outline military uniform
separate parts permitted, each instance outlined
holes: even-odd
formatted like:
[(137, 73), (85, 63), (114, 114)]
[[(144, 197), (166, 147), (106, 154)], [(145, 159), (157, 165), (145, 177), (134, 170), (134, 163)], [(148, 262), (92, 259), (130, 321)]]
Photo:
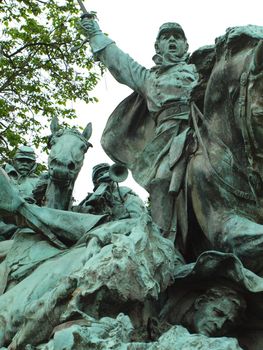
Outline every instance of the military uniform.
[(113, 221), (122, 219), (140, 217), (142, 212), (146, 210), (143, 202), (138, 195), (133, 192), (130, 188), (119, 185), (113, 182), (109, 176), (109, 164), (105, 163), (97, 164), (93, 169), (92, 178), (95, 186), (93, 193), (89, 193), (85, 199), (76, 207), (75, 206), (74, 211), (83, 212), (99, 215), (106, 215)]
[[(16, 167), (12, 164), (6, 164), (4, 168), (7, 174), (18, 190), (21, 197), (25, 199), (30, 203), (34, 203), (33, 194), (32, 192), (35, 188), (38, 181), (38, 176), (34, 172), (36, 168), (36, 164), (35, 163), (36, 159), (34, 150), (30, 147), (26, 146), (21, 146), (18, 150), (15, 155), (14, 160), (26, 159), (32, 162), (32, 167), (28, 173), (24, 174), (20, 173)], [(0, 239), (5, 240), (11, 238), (14, 233), (17, 229), (16, 223), (16, 219), (12, 216), (10, 216), (0, 220)]]
[(7, 164), (5, 167), (5, 171), (17, 188), (19, 192), (21, 197), (32, 203), (34, 202), (33, 195), (33, 191), (35, 188), (38, 181), (38, 176), (34, 173), (36, 169), (36, 158), (34, 150), (30, 147), (26, 146), (21, 146), (18, 150), (15, 156), (14, 160), (20, 161), (18, 159), (27, 159), (33, 163), (32, 167), (28, 172), (24, 174), (19, 172), (19, 170), (12, 164)]
[(18, 189), (21, 196), (22, 197), (33, 203), (34, 202), (33, 197), (33, 193), (32, 193), (35, 188), (38, 181), (38, 176), (34, 173), (35, 167), (26, 175), (22, 175), (15, 169), (13, 165), (9, 164), (5, 165), (5, 170), (8, 175), (12, 181)]
[[(94, 21), (94, 30), (90, 32), (90, 44), (95, 57), (103, 62), (117, 81), (130, 87), (135, 93), (123, 101), (116, 109), (110, 117), (103, 134), (101, 142), (105, 151), (112, 159), (125, 165), (130, 169), (136, 181), (150, 193), (152, 200), (152, 215), (155, 222), (165, 231), (176, 232), (177, 227), (176, 200), (182, 187), (187, 161), (187, 147), (191, 133), (188, 123), (190, 112), (190, 98), (191, 92), (197, 83), (198, 76), (195, 66), (187, 63), (187, 52), (181, 57), (162, 56), (157, 54), (152, 58), (156, 64), (153, 68), (148, 69), (141, 65), (124, 52), (107, 36), (102, 33)], [(182, 28), (177, 23), (167, 23), (160, 27), (157, 40), (164, 30), (173, 30), (179, 32), (185, 38)]]

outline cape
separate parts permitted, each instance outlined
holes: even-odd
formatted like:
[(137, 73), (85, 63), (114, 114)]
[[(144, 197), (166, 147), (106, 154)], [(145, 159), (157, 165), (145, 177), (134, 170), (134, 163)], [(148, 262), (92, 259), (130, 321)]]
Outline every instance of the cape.
[(101, 145), (108, 156), (115, 162), (123, 165), (132, 171), (133, 176), (138, 183), (144, 186), (138, 178), (138, 175), (136, 170), (136, 166), (144, 149), (154, 136), (155, 126), (154, 122), (147, 107), (145, 99), (136, 92), (134, 92), (124, 99), (115, 109), (110, 116), (107, 122), (101, 138)]
[[(156, 170), (164, 157), (169, 153), (170, 147), (172, 147), (174, 137), (176, 134), (175, 128), (170, 128), (157, 135), (155, 133), (155, 123), (147, 107), (145, 99), (137, 93), (133, 92), (118, 105), (110, 116), (107, 122), (101, 138), (101, 145), (108, 156), (115, 162), (124, 165), (131, 171), (136, 182), (148, 191), (152, 180), (155, 179)], [(175, 165), (183, 153), (188, 130), (182, 136), (176, 138), (175, 152), (170, 160), (171, 168)]]

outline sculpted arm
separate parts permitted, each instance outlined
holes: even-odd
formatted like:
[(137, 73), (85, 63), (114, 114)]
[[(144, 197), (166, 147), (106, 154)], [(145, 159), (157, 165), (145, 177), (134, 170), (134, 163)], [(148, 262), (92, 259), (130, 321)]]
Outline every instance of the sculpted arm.
[(121, 83), (126, 85), (135, 91), (143, 95), (143, 92), (146, 78), (148, 73), (147, 69), (138, 63), (120, 49), (118, 47), (113, 40), (104, 34), (102, 32), (98, 24), (94, 19), (90, 19), (84, 18), (82, 21), (82, 26), (85, 31), (85, 35), (89, 37), (90, 45), (93, 53), (100, 61), (104, 63), (111, 73), (116, 80)]
[(134, 218), (139, 217), (144, 213), (147, 213), (147, 210), (143, 202), (140, 197), (131, 190), (126, 187), (121, 187), (121, 190), (124, 201), (124, 205), (126, 210), (128, 213), (130, 218)]

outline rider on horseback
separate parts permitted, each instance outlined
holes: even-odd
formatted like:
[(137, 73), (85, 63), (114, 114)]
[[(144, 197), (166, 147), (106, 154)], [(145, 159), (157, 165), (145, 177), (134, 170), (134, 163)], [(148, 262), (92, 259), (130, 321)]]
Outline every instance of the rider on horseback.
[(177, 206), (183, 207), (181, 191), (182, 181), (185, 175), (186, 161), (185, 153), (189, 131), (188, 127), (190, 94), (196, 84), (198, 76), (194, 65), (188, 63), (188, 44), (182, 27), (178, 24), (173, 22), (165, 23), (160, 27), (155, 44), (156, 53), (153, 58), (156, 65), (150, 69), (146, 69), (117, 47), (114, 41), (102, 33), (95, 19), (82, 18), (82, 26), (90, 41), (91, 47), (95, 56), (106, 65), (111, 73), (117, 80), (133, 89), (134, 93), (123, 101), (114, 112), (107, 124), (102, 137), (102, 145), (107, 154), (114, 160), (127, 166), (131, 171), (136, 181), (150, 193), (152, 215), (153, 219), (163, 231), (164, 234), (174, 239), (177, 228)]

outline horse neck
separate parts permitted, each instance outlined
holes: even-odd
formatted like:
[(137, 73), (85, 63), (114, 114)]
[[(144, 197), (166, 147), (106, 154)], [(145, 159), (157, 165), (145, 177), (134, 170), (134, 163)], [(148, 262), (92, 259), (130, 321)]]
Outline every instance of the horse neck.
[(68, 210), (71, 208), (72, 196), (74, 186), (74, 182), (72, 180), (70, 184), (66, 186), (55, 183), (54, 182), (50, 180), (48, 184), (45, 196), (45, 206), (51, 208), (63, 210)]
[(229, 62), (223, 56), (216, 64), (212, 73), (206, 94), (205, 107), (205, 113), (206, 127), (205, 129), (209, 144), (219, 143), (217, 145), (230, 150), (234, 158), (238, 163), (243, 165), (247, 163), (246, 155), (241, 151), (244, 147), (244, 143), (240, 121), (240, 110), (239, 106), (240, 90), (240, 78), (242, 73), (245, 69), (248, 59), (245, 60), (239, 56)]

